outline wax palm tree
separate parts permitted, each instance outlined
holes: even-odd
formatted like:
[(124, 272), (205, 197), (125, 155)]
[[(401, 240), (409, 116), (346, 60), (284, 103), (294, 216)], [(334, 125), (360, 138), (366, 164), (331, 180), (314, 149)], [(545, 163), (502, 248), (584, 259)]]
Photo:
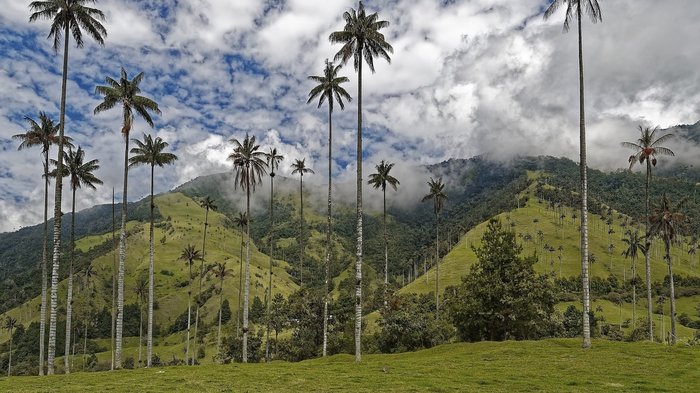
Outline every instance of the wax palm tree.
[(142, 332), (143, 312), (142, 308), (143, 302), (148, 294), (149, 281), (145, 277), (141, 276), (136, 282), (134, 289), (134, 292), (136, 296), (139, 313), (139, 337), (138, 358), (138, 362), (140, 368), (142, 364)]
[(544, 19), (550, 18), (562, 5), (566, 5), (566, 10), (563, 28), (564, 32), (568, 32), (572, 19), (576, 19), (578, 31), (579, 88), (580, 135), (580, 159), (581, 209), (581, 248), (583, 315), (583, 348), (589, 348), (591, 344), (590, 335), (590, 323), (589, 319), (590, 305), (588, 255), (588, 228), (587, 205), (588, 192), (587, 185), (586, 142), (584, 104), (584, 77), (583, 60), (582, 17), (585, 12), (594, 23), (602, 20), (602, 14), (597, 0), (553, 0), (544, 14)]
[(248, 220), (246, 212), (239, 212), (238, 216), (233, 219), (233, 224), (238, 227), (241, 233), (240, 241), (239, 272), (239, 289), (238, 298), (237, 321), (237, 334), (239, 334), (241, 321), (242, 311), (241, 305), (243, 294), (243, 249), (244, 251), (243, 243), (244, 235), (248, 224)]
[[(255, 144), (255, 137), (247, 134), (242, 142), (234, 138), (230, 141), (234, 144), (234, 152), (229, 155), (228, 159), (233, 161), (236, 175), (234, 184), (236, 188), (241, 186), (246, 192), (246, 216), (250, 222), (250, 195), (252, 190), (254, 192), (257, 184), (261, 183), (263, 177), (266, 173), (266, 164), (264, 160), (264, 152), (259, 150), (260, 146)], [(242, 359), (245, 364), (247, 360), (248, 316), (250, 276), (250, 225), (246, 225), (246, 258), (244, 290), (243, 311), (243, 330)]]
[(674, 276), (673, 275), (672, 262), (670, 250), (672, 245), (677, 239), (679, 229), (686, 223), (687, 217), (679, 210), (686, 200), (682, 200), (673, 207), (664, 192), (659, 206), (654, 208), (651, 216), (649, 220), (651, 225), (650, 230), (650, 234), (660, 236), (664, 242), (665, 250), (665, 254), (664, 258), (668, 265), (670, 294), (669, 298), (670, 302), (671, 332), (671, 344), (675, 344), (676, 340), (676, 329)]
[(385, 266), (384, 289), (384, 307), (387, 306), (388, 271), (388, 242), (386, 226), (386, 189), (388, 184), (396, 191), (400, 182), (390, 174), (390, 172), (394, 165), (394, 163), (388, 163), (383, 160), (374, 168), (378, 171), (370, 175), (370, 179), (367, 183), (377, 189), (381, 188), (383, 195), (383, 226), (384, 248)]
[[(25, 133), (15, 135), (11, 138), (21, 141), (18, 150), (38, 146), (42, 147), (44, 178), (44, 212), (43, 235), (43, 248), (41, 266), (42, 277), (41, 280), (41, 292), (39, 344), (39, 375), (43, 375), (45, 350), (44, 347), (46, 332), (45, 334), (47, 298), (47, 271), (48, 249), (48, 197), (49, 175), (49, 154), (50, 146), (59, 143), (59, 124), (54, 124), (53, 120), (44, 112), (39, 112), (39, 122), (29, 117), (25, 117), (29, 127)], [(64, 136), (63, 141), (64, 145), (71, 146), (71, 138)]]
[[(100, 21), (106, 20), (103, 12), (95, 8), (87, 7), (86, 3), (94, 3), (94, 0), (49, 0), (45, 1), (33, 1), (29, 6), (31, 13), (29, 23), (42, 19), (51, 21), (51, 26), (47, 38), (53, 39), (53, 49), (56, 54), (63, 40), (63, 57), (62, 80), (59, 125), (58, 154), (58, 173), (63, 173), (64, 132), (65, 120), (68, 65), (68, 51), (70, 36), (72, 35), (77, 47), (83, 47), (83, 29), (99, 44), (104, 46), (104, 38), (107, 34), (106, 30)], [(56, 336), (56, 316), (58, 304), (58, 295), (57, 291), (61, 245), (61, 224), (62, 178), (58, 177), (56, 181), (55, 189), (54, 220), (54, 235), (51, 298), (48, 351), (48, 374), (54, 374), (54, 367)], [(39, 361), (39, 374), (43, 376), (43, 361)], [(43, 360), (43, 350), (39, 359)]]
[[(195, 340), (195, 344), (197, 343), (198, 325), (200, 308), (203, 304), (201, 299), (203, 279), (206, 273), (204, 265), (205, 255), (206, 237), (208, 225), (208, 215), (209, 211), (217, 211), (218, 207), (215, 202), (217, 201), (207, 196), (199, 202), (200, 206), (205, 209), (205, 218), (203, 238), (202, 257), (200, 262), (198, 295), (197, 300), (197, 307), (195, 317), (195, 329), (194, 334)], [(195, 358), (196, 350), (193, 351), (192, 362), (193, 364)]]
[(115, 355), (115, 368), (121, 368), (122, 339), (124, 296), (124, 267), (126, 255), (126, 231), (128, 176), (129, 160), (129, 135), (133, 125), (135, 113), (144, 119), (149, 126), (153, 128), (154, 124), (150, 113), (160, 114), (161, 112), (156, 102), (139, 94), (141, 93), (140, 84), (143, 79), (144, 73), (139, 73), (130, 81), (126, 70), (122, 68), (118, 81), (110, 77), (106, 77), (107, 86), (100, 85), (96, 87), (96, 93), (104, 96), (104, 100), (93, 111), (97, 114), (121, 105), (123, 112), (123, 121), (121, 132), (124, 137), (125, 143), (124, 157), (123, 196), (121, 215), (121, 229), (119, 245), (119, 258), (117, 290), (116, 344)]
[[(75, 151), (71, 148), (64, 154), (63, 158), (64, 164), (62, 177), (69, 177), (72, 196), (71, 224), (70, 241), (69, 272), (67, 286), (65, 354), (70, 354), (73, 296), (73, 272), (75, 245), (75, 213), (76, 191), (83, 186), (96, 189), (95, 185), (104, 183), (92, 173), (99, 169), (99, 160), (92, 160), (85, 162), (85, 151), (79, 146)], [(55, 178), (58, 178), (58, 163), (55, 159), (50, 161), (57, 167), (48, 175)], [(69, 356), (65, 355), (64, 360), (65, 373), (69, 375), (70, 371)]]
[(220, 290), (219, 307), (218, 322), (217, 345), (217, 353), (221, 356), (221, 335), (222, 315), (223, 293), (223, 286), (225, 278), (230, 276), (232, 274), (232, 270), (226, 268), (226, 263), (217, 263), (214, 269), (214, 276), (220, 280)]
[(159, 137), (153, 138), (152, 135), (143, 133), (143, 141), (136, 139), (131, 140), (137, 145), (129, 151), (134, 155), (129, 160), (129, 167), (135, 167), (141, 165), (150, 165), (151, 173), (150, 206), (149, 245), (148, 299), (147, 312), (147, 353), (146, 366), (151, 368), (152, 362), (153, 311), (154, 293), (154, 259), (155, 255), (154, 234), (154, 211), (155, 207), (154, 198), (154, 170), (155, 166), (162, 167), (172, 164), (177, 160), (177, 156), (163, 151), (170, 145)]
[[(272, 275), (274, 240), (274, 184), (275, 170), (279, 167), (279, 163), (283, 160), (283, 156), (277, 153), (277, 149), (271, 147), (265, 155), (267, 165), (270, 170), (270, 214), (269, 255), (269, 277), (267, 301), (266, 309), (269, 316), (272, 296)], [(269, 346), (271, 326), (270, 328), (269, 317), (266, 326), (266, 339), (265, 358), (268, 363), (270, 360)]]
[(427, 183), (429, 186), (429, 193), (424, 196), (422, 200), (424, 202), (429, 200), (433, 200), (435, 219), (436, 217), (436, 294), (436, 319), (439, 319), (439, 257), (440, 259), (439, 250), (439, 215), (444, 206), (444, 201), (448, 198), (444, 191), (445, 184), (442, 181), (442, 177), (435, 180), (431, 177)]
[(308, 79), (318, 83), (309, 93), (307, 104), (318, 98), (318, 107), (320, 108), (325, 101), (328, 100), (328, 122), (329, 126), (328, 141), (328, 205), (327, 222), (326, 245), (324, 287), (325, 285), (324, 300), (323, 357), (327, 354), (328, 302), (329, 268), (330, 262), (332, 229), (331, 224), (332, 198), (332, 114), (336, 100), (342, 111), (344, 108), (343, 98), (351, 102), (351, 97), (341, 85), (349, 81), (347, 77), (338, 76), (338, 72), (343, 67), (340, 65), (335, 65), (326, 59), (325, 63), (324, 74), (320, 76), (309, 76)]
[(188, 306), (187, 313), (188, 313), (187, 324), (186, 360), (189, 365), (190, 359), (190, 354), (189, 350), (190, 344), (191, 311), (192, 278), (192, 266), (194, 261), (201, 260), (202, 256), (199, 250), (196, 250), (194, 245), (190, 244), (183, 249), (179, 259), (186, 261), (188, 268)]
[(627, 248), (621, 254), (626, 258), (631, 258), (632, 262), (632, 285), (633, 307), (632, 319), (634, 328), (636, 325), (636, 287), (637, 283), (636, 264), (639, 252), (643, 253), (645, 256), (647, 253), (646, 243), (637, 231), (633, 232), (629, 229), (626, 233), (626, 237), (622, 239)]
[(355, 323), (355, 353), (356, 363), (361, 361), (362, 273), (363, 228), (362, 189), (362, 74), (363, 59), (373, 74), (375, 72), (374, 59), (380, 57), (390, 63), (389, 53), (393, 53), (393, 49), (379, 30), (389, 27), (389, 22), (380, 20), (377, 13), (367, 14), (361, 0), (357, 10), (351, 9), (343, 13), (343, 17), (346, 23), (343, 30), (330, 33), (329, 40), (333, 43), (339, 43), (343, 45), (335, 56), (334, 61), (340, 61), (344, 66), (352, 57), (354, 67), (358, 75), (358, 91), (357, 95), (358, 113), (357, 150), (357, 175), (356, 179), (357, 213), (356, 276)]
[(303, 159), (296, 159), (292, 166), (292, 175), (296, 174), (300, 174), (300, 199), (301, 203), (300, 214), (300, 264), (299, 269), (300, 285), (303, 285), (303, 271), (305, 248), (305, 237), (306, 233), (303, 210), (304, 212), (303, 193), (303, 175), (310, 173), (316, 173), (310, 168), (306, 167), (305, 158)]
[[(649, 220), (650, 214), (650, 185), (652, 174), (652, 166), (656, 166), (658, 156), (664, 155), (669, 156), (674, 156), (674, 151), (660, 145), (673, 137), (673, 134), (666, 134), (657, 138), (658, 127), (654, 128), (639, 126), (640, 136), (635, 142), (622, 142), (622, 146), (632, 149), (636, 152), (629, 157), (630, 171), (635, 163), (646, 164), (645, 203), (646, 230), (647, 248), (651, 248), (651, 237), (649, 234), (651, 224)], [(645, 265), (647, 296), (647, 316), (648, 332), (650, 341), (654, 340), (652, 320), (652, 309), (651, 270), (650, 253), (645, 253)]]
[(13, 335), (13, 331), (17, 325), (17, 319), (9, 316), (7, 316), (3, 328), (9, 331), (9, 359), (8, 363), (7, 376), (10, 377), (11, 375), (12, 357)]

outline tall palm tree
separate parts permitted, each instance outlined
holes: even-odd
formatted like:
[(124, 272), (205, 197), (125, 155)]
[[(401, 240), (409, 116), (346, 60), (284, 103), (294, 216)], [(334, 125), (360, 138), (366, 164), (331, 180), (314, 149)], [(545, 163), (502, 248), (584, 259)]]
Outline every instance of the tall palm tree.
[(243, 244), (244, 234), (248, 224), (248, 220), (246, 212), (239, 212), (237, 217), (233, 218), (233, 224), (239, 228), (241, 233), (239, 251), (240, 249), (239, 264), (239, 286), (237, 316), (237, 334), (240, 334), (240, 330), (242, 309), (241, 305), (243, 293), (243, 248), (244, 250)]
[[(649, 236), (651, 224), (649, 220), (650, 214), (650, 185), (652, 174), (652, 166), (656, 166), (658, 156), (664, 155), (669, 156), (674, 156), (674, 152), (660, 144), (672, 138), (673, 134), (666, 134), (657, 138), (658, 127), (653, 128), (638, 126), (640, 133), (640, 137), (634, 142), (622, 142), (622, 146), (632, 149), (636, 152), (629, 157), (630, 171), (635, 163), (646, 164), (645, 203), (646, 231), (646, 247), (650, 250), (652, 237)], [(649, 340), (654, 341), (652, 318), (653, 311), (652, 309), (651, 272), (650, 254), (645, 252), (645, 265), (647, 296), (647, 319)]]
[(357, 10), (351, 9), (343, 14), (346, 23), (343, 30), (330, 33), (329, 40), (333, 43), (339, 43), (343, 45), (335, 56), (334, 61), (340, 61), (344, 66), (352, 57), (354, 67), (358, 74), (358, 91), (357, 96), (358, 102), (357, 161), (357, 176), (356, 180), (357, 194), (357, 235), (356, 258), (355, 333), (355, 354), (356, 362), (361, 362), (362, 277), (363, 227), (362, 215), (363, 213), (362, 204), (362, 72), (363, 58), (371, 72), (375, 73), (374, 58), (380, 57), (391, 63), (389, 53), (393, 53), (393, 48), (385, 39), (380, 30), (389, 26), (389, 21), (379, 20), (377, 12), (368, 15), (361, 0)]
[[(206, 273), (204, 265), (205, 255), (206, 237), (208, 225), (208, 215), (209, 211), (217, 211), (219, 207), (215, 204), (215, 200), (207, 196), (199, 202), (200, 206), (205, 209), (205, 218), (203, 238), (202, 257), (200, 262), (198, 295), (197, 300), (197, 307), (195, 317), (195, 329), (194, 333), (195, 341), (195, 346), (197, 342), (198, 326), (200, 308), (203, 304), (201, 299), (203, 279)], [(192, 362), (194, 364), (195, 355), (197, 351), (195, 347), (195, 351), (193, 351)]]
[(387, 184), (391, 186), (396, 192), (397, 186), (401, 183), (397, 179), (390, 174), (390, 172), (394, 165), (394, 163), (388, 163), (383, 160), (374, 168), (378, 171), (370, 175), (370, 179), (367, 183), (377, 189), (381, 188), (383, 193), (383, 227), (384, 247), (385, 267), (384, 290), (384, 307), (387, 306), (388, 271), (388, 242), (386, 226), (386, 192)]
[(263, 177), (266, 173), (266, 164), (264, 160), (264, 152), (259, 150), (260, 146), (255, 144), (255, 136), (249, 136), (246, 132), (246, 135), (242, 142), (235, 138), (230, 140), (234, 145), (234, 152), (229, 155), (228, 159), (233, 161), (234, 165), (234, 170), (236, 174), (234, 184), (236, 188), (241, 187), (246, 191), (246, 215), (248, 223), (246, 226), (246, 257), (244, 290), (243, 311), (243, 328), (242, 359), (245, 364), (247, 360), (248, 316), (250, 276), (250, 192), (255, 190), (256, 185), (261, 183)]
[(434, 208), (434, 212), (436, 220), (436, 285), (436, 319), (439, 319), (439, 310), (440, 306), (439, 297), (439, 257), (440, 259), (439, 250), (439, 215), (444, 206), (444, 201), (448, 198), (444, 191), (445, 184), (442, 181), (442, 177), (435, 180), (431, 177), (427, 183), (429, 186), (429, 193), (423, 197), (422, 202), (433, 200)]
[(316, 173), (310, 168), (306, 167), (305, 159), (296, 159), (292, 166), (293, 170), (291, 175), (300, 174), (300, 199), (301, 203), (300, 214), (300, 265), (299, 269), (300, 285), (303, 285), (303, 271), (305, 248), (305, 238), (306, 234), (303, 210), (304, 210), (303, 195), (303, 178), (304, 174), (311, 173), (311, 174)]
[(143, 300), (147, 297), (148, 293), (148, 288), (149, 284), (147, 279), (142, 276), (135, 283), (134, 292), (137, 298), (137, 301), (139, 313), (139, 336), (138, 359), (138, 364), (140, 368), (142, 365), (142, 335), (143, 309), (142, 311)]
[[(51, 26), (47, 38), (53, 39), (53, 49), (56, 54), (63, 40), (63, 57), (62, 80), (59, 122), (58, 152), (57, 156), (58, 166), (58, 173), (63, 173), (64, 131), (65, 122), (69, 40), (72, 35), (77, 47), (83, 47), (83, 29), (99, 44), (104, 46), (104, 38), (107, 34), (106, 30), (100, 21), (106, 20), (103, 12), (95, 8), (87, 7), (86, 3), (94, 3), (96, 0), (48, 0), (31, 2), (29, 6), (31, 13), (29, 23), (40, 19), (51, 20)], [(62, 177), (57, 177), (55, 186), (53, 259), (48, 351), (48, 374), (54, 374), (55, 347), (56, 343), (56, 322), (58, 302), (57, 288), (61, 245), (61, 215), (62, 193)], [(43, 360), (39, 367), (39, 374), (43, 376)], [(40, 355), (40, 360), (43, 358), (43, 350)]]
[(676, 325), (674, 277), (673, 275), (671, 254), (670, 250), (672, 245), (677, 239), (678, 231), (680, 227), (686, 223), (687, 218), (684, 214), (680, 212), (680, 208), (686, 201), (682, 200), (673, 207), (664, 192), (659, 206), (654, 208), (651, 216), (649, 220), (651, 225), (650, 230), (650, 234), (660, 236), (664, 242), (665, 250), (665, 254), (664, 258), (668, 265), (670, 294), (669, 298), (670, 302), (671, 332), (671, 344), (676, 344)]
[(270, 331), (271, 329), (269, 320), (271, 299), (272, 299), (272, 275), (274, 243), (274, 183), (275, 171), (284, 157), (278, 153), (276, 148), (271, 147), (265, 155), (267, 165), (270, 170), (270, 214), (269, 255), (269, 276), (267, 300), (266, 311), (268, 316), (266, 326), (266, 339), (265, 358), (268, 363), (270, 360), (269, 346), (270, 338)]
[(223, 293), (223, 285), (225, 278), (231, 275), (232, 271), (226, 268), (226, 263), (217, 263), (214, 269), (214, 276), (220, 280), (220, 288), (219, 309), (218, 322), (217, 345), (217, 352), (220, 356), (221, 352), (221, 335), (222, 315)]
[(141, 165), (149, 165), (151, 170), (150, 209), (149, 244), (149, 265), (148, 282), (147, 331), (147, 353), (146, 366), (151, 368), (152, 362), (153, 309), (154, 295), (154, 259), (155, 255), (154, 236), (154, 170), (155, 166), (163, 167), (166, 165), (174, 164), (178, 157), (171, 153), (163, 152), (170, 145), (159, 137), (153, 138), (152, 135), (143, 133), (143, 141), (136, 139), (131, 140), (137, 145), (129, 151), (134, 155), (129, 160), (129, 167), (135, 167)]
[(636, 327), (636, 286), (637, 282), (636, 265), (639, 251), (645, 255), (646, 255), (648, 250), (646, 246), (646, 241), (642, 240), (637, 231), (633, 232), (628, 230), (625, 237), (622, 239), (627, 247), (621, 254), (626, 258), (632, 258), (632, 284), (633, 306), (632, 320), (633, 328)]
[(121, 131), (125, 141), (124, 159), (123, 196), (121, 215), (121, 227), (119, 247), (119, 258), (117, 290), (116, 344), (115, 355), (115, 368), (121, 368), (121, 364), (124, 294), (124, 275), (126, 252), (127, 191), (129, 160), (129, 135), (133, 125), (135, 113), (144, 119), (150, 127), (154, 126), (150, 112), (160, 114), (161, 112), (156, 102), (138, 94), (142, 92), (139, 86), (145, 73), (139, 73), (130, 81), (126, 70), (122, 68), (118, 81), (110, 77), (106, 77), (107, 86), (101, 85), (96, 87), (96, 93), (104, 96), (104, 100), (93, 110), (95, 114), (111, 109), (118, 105), (122, 105), (123, 115), (123, 123)]
[[(77, 189), (83, 186), (96, 189), (95, 185), (104, 183), (100, 179), (95, 176), (93, 172), (97, 171), (100, 167), (97, 159), (92, 160), (85, 162), (85, 152), (80, 145), (75, 152), (70, 148), (64, 155), (63, 160), (66, 164), (63, 168), (63, 173), (61, 177), (69, 176), (72, 195), (70, 246), (69, 273), (67, 287), (66, 320), (66, 331), (64, 365), (66, 374), (70, 373), (69, 355), (71, 346), (71, 335), (73, 295), (73, 272), (75, 245), (75, 197)], [(49, 175), (52, 177), (58, 177), (58, 168)], [(57, 166), (58, 162), (55, 159), (50, 161)]]
[(323, 345), (323, 355), (325, 358), (327, 352), (328, 306), (328, 288), (330, 280), (329, 271), (331, 248), (331, 238), (332, 232), (331, 221), (332, 199), (332, 114), (335, 101), (337, 101), (341, 109), (345, 109), (343, 99), (351, 102), (351, 97), (341, 85), (349, 81), (347, 77), (338, 76), (338, 72), (342, 68), (341, 64), (336, 66), (331, 62), (326, 59), (325, 63), (324, 74), (320, 76), (309, 76), (308, 79), (318, 83), (309, 93), (307, 104), (318, 98), (318, 109), (327, 99), (328, 103), (328, 122), (329, 126), (328, 141), (328, 205), (327, 222), (326, 245), (324, 287), (325, 285), (324, 300)]
[(12, 356), (13, 335), (13, 331), (17, 325), (17, 319), (9, 316), (7, 316), (5, 322), (4, 327), (9, 333), (9, 359), (7, 373), (8, 378), (11, 376)]
[(187, 329), (186, 352), (186, 361), (189, 365), (190, 359), (190, 354), (189, 350), (190, 344), (191, 311), (192, 278), (192, 266), (195, 260), (201, 260), (202, 256), (199, 250), (196, 250), (194, 245), (190, 244), (183, 249), (181, 254), (180, 259), (185, 261), (187, 264), (189, 269), (188, 272), (188, 304)]
[[(58, 134), (60, 125), (54, 123), (52, 119), (44, 112), (39, 112), (39, 122), (27, 116), (25, 119), (30, 126), (25, 133), (15, 135), (11, 138), (21, 141), (18, 150), (38, 146), (42, 147), (44, 178), (44, 212), (43, 235), (43, 248), (41, 266), (42, 277), (41, 280), (41, 292), (39, 344), (39, 375), (43, 375), (45, 350), (44, 347), (46, 332), (45, 334), (46, 317), (47, 295), (47, 271), (48, 249), (48, 196), (49, 174), (49, 154), (50, 146), (58, 144), (59, 138)], [(71, 138), (63, 136), (63, 144), (72, 147)]]
[(544, 14), (544, 19), (550, 18), (562, 5), (566, 5), (566, 13), (563, 28), (564, 32), (568, 32), (572, 19), (576, 19), (578, 30), (579, 90), (580, 134), (580, 159), (581, 207), (581, 249), (583, 317), (583, 348), (591, 347), (589, 314), (590, 308), (588, 253), (588, 227), (587, 204), (588, 193), (587, 180), (586, 145), (584, 99), (584, 81), (582, 27), (582, 17), (584, 12), (588, 14), (593, 23), (603, 20), (598, 0), (553, 0)]
[[(85, 314), (84, 324), (83, 363), (83, 371), (85, 370), (87, 349), (88, 323), (90, 312), (90, 308), (94, 305), (92, 300), (94, 295), (94, 288), (91, 288), (90, 284), (94, 273), (93, 264), (88, 264), (85, 268), (83, 273), (84, 281), (84, 287), (86, 290), (86, 303), (90, 307)], [(93, 291), (89, 290), (93, 289)]]

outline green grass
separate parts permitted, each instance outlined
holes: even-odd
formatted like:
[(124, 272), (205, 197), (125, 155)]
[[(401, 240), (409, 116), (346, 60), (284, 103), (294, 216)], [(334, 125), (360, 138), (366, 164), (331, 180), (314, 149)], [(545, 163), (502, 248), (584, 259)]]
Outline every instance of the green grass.
[(387, 355), (364, 355), (362, 364), (356, 364), (351, 355), (339, 355), (297, 363), (275, 362), (268, 364), (240, 364), (191, 367), (186, 366), (93, 373), (78, 372), (67, 376), (0, 378), (0, 391), (27, 392), (66, 392), (89, 391), (132, 392), (241, 392), (312, 392), (335, 391), (362, 392), (450, 392), (455, 391), (504, 392), (692, 392), (700, 388), (700, 372), (697, 367), (700, 351), (697, 347), (672, 347), (648, 343), (622, 343), (594, 340), (592, 349), (582, 350), (578, 339), (557, 339), (540, 341), (463, 343), (445, 345), (419, 352)]

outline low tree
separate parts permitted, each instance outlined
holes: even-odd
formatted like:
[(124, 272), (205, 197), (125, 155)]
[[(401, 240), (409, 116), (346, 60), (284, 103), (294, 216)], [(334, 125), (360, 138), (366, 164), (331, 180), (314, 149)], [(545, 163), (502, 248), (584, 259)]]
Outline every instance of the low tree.
[(454, 289), (454, 296), (449, 303), (449, 313), (457, 329), (460, 339), (467, 341), (518, 339), (534, 339), (551, 334), (553, 324), (552, 319), (556, 302), (553, 285), (546, 276), (535, 274), (534, 265), (537, 261), (536, 256), (520, 257), (522, 247), (517, 244), (514, 232), (503, 228), (499, 220), (491, 219), (482, 238), (481, 248), (472, 247), (478, 259), (460, 285)]
[(646, 254), (647, 252), (646, 243), (637, 231), (633, 232), (629, 230), (626, 233), (626, 237), (622, 239), (627, 248), (621, 254), (626, 258), (631, 258), (632, 262), (632, 287), (633, 307), (632, 318), (633, 330), (636, 326), (636, 290), (637, 282), (636, 263), (639, 253)]
[(7, 316), (5, 322), (4, 327), (9, 333), (9, 359), (7, 373), (8, 378), (11, 374), (12, 358), (12, 354), (13, 348), (12, 350), (13, 340), (13, 332), (17, 325), (17, 319), (9, 316)]
[(186, 356), (187, 362), (189, 362), (190, 356), (189, 348), (190, 344), (191, 313), (191, 306), (192, 284), (192, 266), (195, 260), (201, 260), (201, 255), (200, 251), (195, 249), (195, 246), (190, 244), (184, 248), (181, 254), (180, 259), (185, 261), (187, 264), (189, 269), (188, 272), (188, 298), (187, 321), (187, 331), (186, 352)]
[(214, 269), (214, 276), (220, 280), (219, 301), (218, 327), (217, 336), (217, 352), (220, 357), (221, 347), (221, 328), (222, 324), (223, 304), (223, 286), (225, 278), (229, 276), (232, 272), (231, 270), (226, 268), (226, 263), (217, 263)]

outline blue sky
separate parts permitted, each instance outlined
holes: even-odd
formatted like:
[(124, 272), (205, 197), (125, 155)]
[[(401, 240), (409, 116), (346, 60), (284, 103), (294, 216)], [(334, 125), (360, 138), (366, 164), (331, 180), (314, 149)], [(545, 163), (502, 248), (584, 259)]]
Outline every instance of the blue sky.
[[(357, 5), (354, 1), (318, 0), (259, 1), (255, 0), (140, 1), (103, 0), (96, 3), (107, 15), (105, 47), (100, 47), (88, 39), (84, 48), (70, 47), (66, 133), (86, 149), (88, 158), (99, 158), (103, 167), (98, 174), (106, 184), (96, 191), (84, 190), (78, 194), (78, 209), (111, 200), (111, 187), (122, 189), (123, 140), (118, 133), (121, 113), (117, 110), (94, 116), (91, 111), (100, 102), (93, 89), (108, 76), (117, 77), (122, 66), (132, 75), (144, 71), (143, 93), (159, 102), (163, 115), (155, 118), (154, 130), (138, 119), (131, 137), (140, 137), (142, 132), (154, 133), (168, 141), (180, 160), (173, 168), (157, 172), (156, 192), (163, 192), (197, 176), (230, 170), (228, 140), (250, 131), (265, 147), (275, 145), (286, 157), (280, 172), (288, 175), (292, 159), (305, 157), (319, 175), (307, 177), (310, 184), (322, 184), (327, 167), (327, 111), (305, 103), (312, 84), (305, 77), (321, 73), (324, 61), (338, 50), (328, 42), (328, 34), (343, 27), (342, 12)], [(364, 73), (365, 173), (383, 158), (400, 164), (395, 168), (405, 190), (396, 198), (417, 199), (425, 183), (414, 166), (482, 154), (502, 161), (520, 153), (578, 157), (578, 95), (575, 33), (561, 34), (562, 12), (545, 22), (540, 15), (548, 1), (536, 0), (378, 0), (365, 3), (391, 24), (384, 34), (395, 49), (391, 64), (378, 60), (376, 74)], [(604, 23), (593, 25), (586, 20), (584, 33), (590, 165), (605, 169), (624, 168), (627, 155), (617, 142), (634, 139), (637, 124), (667, 126), (700, 121), (700, 48), (697, 44), (697, 22), (700, 18), (700, 2), (689, 0), (663, 2), (648, 0), (600, 0)], [(39, 150), (18, 151), (10, 136), (25, 131), (24, 115), (36, 118), (41, 110), (58, 119), (62, 59), (52, 51), (46, 20), (29, 24), (28, 2), (4, 0), (0, 12), (0, 232), (40, 222), (43, 196)], [(354, 101), (334, 115), (334, 172), (338, 183), (337, 196), (353, 199), (356, 106)], [(130, 176), (130, 201), (147, 195), (149, 184), (145, 169), (135, 169)], [(679, 160), (697, 159), (698, 146), (678, 146)], [(349, 65), (340, 72), (350, 78), (347, 90), (356, 97), (356, 74)]]

